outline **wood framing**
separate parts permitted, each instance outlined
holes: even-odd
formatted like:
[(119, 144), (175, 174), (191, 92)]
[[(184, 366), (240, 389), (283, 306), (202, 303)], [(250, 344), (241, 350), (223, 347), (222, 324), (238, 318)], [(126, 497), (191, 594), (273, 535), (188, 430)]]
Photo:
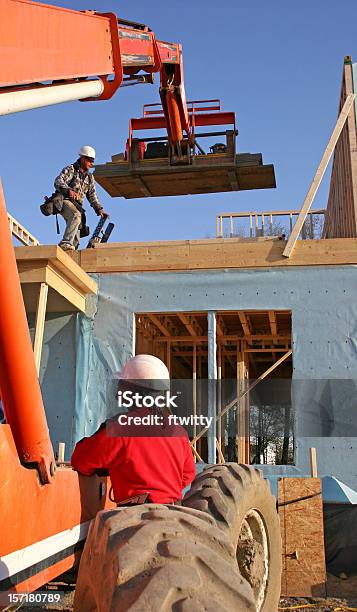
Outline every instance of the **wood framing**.
[[(335, 150), (331, 176), (329, 195), (323, 233), (324, 238), (357, 237), (357, 148), (356, 125), (356, 109), (353, 105)], [(353, 84), (352, 62), (351, 57), (347, 56), (344, 63), (339, 107), (340, 111), (347, 96), (354, 93), (357, 86)]]
[(43, 340), (45, 320), (47, 303), (48, 291), (48, 286), (45, 282), (40, 284), (39, 292), (35, 326), (34, 347), (34, 354), (37, 372), (39, 374), (40, 369), (41, 359)]
[(346, 98), (331, 136), (307, 194), (300, 212), (289, 238), (283, 253), (284, 257), (290, 257), (295, 246), (305, 221), (328, 165), (345, 124), (354, 104), (356, 96), (351, 93)]
[[(255, 384), (248, 389), (250, 373), (254, 372), (254, 378), (259, 382), (267, 377), (275, 374), (275, 370), (284, 362), (284, 369), (277, 374), (283, 378), (289, 378), (292, 372), (291, 345), (291, 312), (287, 310), (276, 311), (246, 310), (247, 311), (189, 312), (141, 312), (136, 314), (136, 353), (149, 352), (164, 360), (173, 378), (193, 379), (192, 408), (194, 414), (206, 413), (208, 397), (201, 398), (202, 387), (196, 380), (202, 380), (202, 372), (204, 367), (203, 379), (210, 378), (217, 381), (216, 399), (209, 397), (211, 416), (216, 416), (216, 433), (206, 441), (197, 436), (198, 432), (196, 425), (193, 431), (194, 447), (203, 458), (207, 460), (207, 450), (210, 454), (210, 461), (214, 461), (213, 455), (216, 451), (219, 462), (223, 455), (227, 460), (250, 464), (250, 406), (249, 391), (254, 388)], [(228, 379), (236, 380), (236, 395), (238, 399), (231, 405), (233, 409), (228, 416), (225, 410), (227, 399), (225, 395), (228, 387), (224, 384)], [(215, 437), (218, 441), (212, 446)], [(215, 324), (211, 321), (214, 314)]]
[(292, 259), (282, 256), (286, 242), (279, 239), (259, 242), (244, 241), (234, 238), (218, 239), (132, 243), (114, 243), (80, 251), (80, 265), (86, 272), (99, 273), (186, 270), (219, 269), (230, 268), (248, 268), (326, 265), (338, 265), (357, 264), (357, 238), (297, 241)]
[[(292, 350), (289, 350), (269, 368), (254, 381), (251, 385), (232, 401), (228, 404), (219, 413), (216, 418), (216, 422), (231, 410), (239, 402), (247, 395), (263, 380), (268, 377), (271, 372), (277, 368), (287, 359), (292, 355)], [(200, 439), (206, 432), (208, 428), (204, 428), (194, 438), (191, 443), (192, 445)]]
[(64, 312), (85, 311), (86, 303), (86, 295), (97, 294), (97, 283), (87, 275), (75, 261), (58, 246), (27, 246), (15, 248), (15, 252), (25, 305), (27, 312), (36, 312), (39, 287), (43, 283), (49, 286), (47, 312)]

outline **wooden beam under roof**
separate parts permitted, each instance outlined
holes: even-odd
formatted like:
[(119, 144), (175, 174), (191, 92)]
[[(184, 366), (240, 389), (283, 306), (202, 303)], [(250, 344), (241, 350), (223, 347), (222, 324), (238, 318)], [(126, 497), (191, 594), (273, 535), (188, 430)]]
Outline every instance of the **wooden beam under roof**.
[(222, 337), (225, 335), (224, 330), (224, 324), (222, 318), (222, 316), (221, 315), (216, 317), (216, 328), (217, 336)]
[(148, 317), (161, 332), (165, 337), (171, 337), (171, 335), (169, 331), (161, 322), (157, 316), (153, 314), (149, 314)]
[[(219, 341), (231, 342), (235, 342), (240, 340), (257, 341), (272, 341), (276, 338), (270, 334), (253, 334), (246, 337), (241, 335), (233, 334), (229, 334), (224, 336), (218, 336)], [(169, 338), (172, 342), (185, 342), (189, 344), (193, 341), (193, 336), (170, 336), (172, 335), (164, 337), (157, 337), (156, 340), (160, 341), (164, 341)], [(198, 336), (198, 335), (194, 337), (195, 342), (202, 343), (207, 343), (208, 339), (207, 335)], [(283, 336), (279, 335), (276, 339), (282, 342), (287, 340), (290, 341), (292, 335), (285, 335)]]
[(276, 313), (273, 311), (269, 311), (268, 313), (270, 326), (272, 334), (274, 337), (278, 335), (277, 324)]
[(195, 330), (187, 315), (186, 315), (183, 313), (177, 312), (179, 313), (176, 313), (177, 316), (180, 320), (185, 326), (187, 330), (192, 337), (194, 337), (197, 335)]
[(239, 319), (243, 329), (244, 335), (246, 337), (251, 336), (251, 330), (250, 323), (247, 316), (244, 312), (240, 311), (238, 313)]

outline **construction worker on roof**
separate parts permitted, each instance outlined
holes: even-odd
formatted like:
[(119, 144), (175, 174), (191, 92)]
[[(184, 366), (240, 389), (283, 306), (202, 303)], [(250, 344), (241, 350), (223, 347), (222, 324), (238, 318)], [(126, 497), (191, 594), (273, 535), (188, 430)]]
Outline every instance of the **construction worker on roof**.
[(98, 216), (107, 217), (108, 215), (104, 210), (97, 196), (94, 178), (89, 171), (94, 164), (95, 156), (95, 149), (87, 145), (81, 148), (79, 152), (79, 158), (75, 163), (65, 167), (56, 179), (54, 184), (56, 189), (64, 198), (62, 208), (59, 212), (66, 222), (66, 226), (63, 237), (59, 245), (64, 250), (74, 250), (78, 248), (79, 244), (79, 228), (81, 224), (83, 210), (83, 202), (85, 195), (91, 206), (95, 211)]
[[(187, 433), (183, 427), (170, 424), (168, 417), (170, 413), (167, 409), (139, 407), (135, 403), (126, 415), (133, 417), (134, 425), (121, 425), (118, 416), (102, 425), (95, 434), (78, 442), (72, 455), (71, 462), (73, 468), (82, 474), (89, 476), (101, 470), (108, 470), (111, 480), (115, 502), (119, 505), (133, 505), (150, 502), (164, 504), (180, 504), (182, 497), (182, 490), (195, 479), (195, 466), (192, 451)], [(165, 394), (169, 392), (170, 385), (168, 369), (161, 360), (151, 355), (138, 355), (128, 361), (121, 372), (114, 376), (119, 379), (118, 395), (128, 392), (130, 397), (134, 397), (137, 392), (139, 397), (160, 398), (160, 405)], [(151, 419), (152, 425), (140, 425), (144, 417)]]

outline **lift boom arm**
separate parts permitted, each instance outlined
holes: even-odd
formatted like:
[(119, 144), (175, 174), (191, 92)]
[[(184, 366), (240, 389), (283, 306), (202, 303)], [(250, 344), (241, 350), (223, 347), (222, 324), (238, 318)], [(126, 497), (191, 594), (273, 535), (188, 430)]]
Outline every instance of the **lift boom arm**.
[(182, 141), (185, 133), (190, 142), (191, 136), (190, 116), (187, 108), (183, 77), (182, 50), (181, 45), (156, 40), (155, 34), (146, 25), (120, 20), (112, 13), (99, 14), (93, 11), (80, 12), (25, 0), (0, 0), (2, 18), (0, 24), (0, 114), (7, 114), (71, 100), (106, 100), (112, 97), (119, 87), (144, 82), (153, 82), (153, 73), (160, 72), (160, 91), (170, 144), (174, 145)]

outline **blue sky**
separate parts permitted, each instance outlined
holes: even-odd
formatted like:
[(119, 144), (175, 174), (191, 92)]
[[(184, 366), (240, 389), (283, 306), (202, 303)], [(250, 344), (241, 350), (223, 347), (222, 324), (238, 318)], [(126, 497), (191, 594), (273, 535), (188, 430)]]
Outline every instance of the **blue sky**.
[[(164, 240), (198, 238), (215, 234), (215, 215), (220, 212), (300, 208), (336, 119), (344, 55), (357, 59), (357, 0), (301, 0), (297, 2), (282, 0), (243, 2), (232, 0), (170, 0), (133, 0), (127, 3), (108, 0), (64, 0), (46, 3), (82, 10), (115, 11), (120, 17), (149, 24), (158, 38), (183, 44), (187, 99), (220, 98), (224, 109), (236, 112), (239, 131), (238, 148), (240, 152), (262, 152), (265, 163), (274, 163), (278, 189), (224, 194), (130, 200), (112, 199), (98, 186), (98, 194), (116, 226), (112, 241)], [(0, 169), (9, 211), (44, 243), (56, 243), (54, 218), (44, 218), (38, 210), (45, 194), (51, 194), (54, 178), (62, 167), (75, 160), (78, 148), (83, 144), (92, 144), (97, 150), (97, 162), (104, 163), (113, 154), (123, 150), (127, 136), (129, 117), (140, 116), (143, 103), (158, 102), (158, 77), (155, 85), (141, 85), (120, 90), (109, 102), (80, 103), (75, 102), (3, 117), (0, 123)], [(315, 204), (325, 207), (328, 183), (325, 179)], [(96, 222), (96, 217), (90, 212), (88, 216), (92, 228)]]

